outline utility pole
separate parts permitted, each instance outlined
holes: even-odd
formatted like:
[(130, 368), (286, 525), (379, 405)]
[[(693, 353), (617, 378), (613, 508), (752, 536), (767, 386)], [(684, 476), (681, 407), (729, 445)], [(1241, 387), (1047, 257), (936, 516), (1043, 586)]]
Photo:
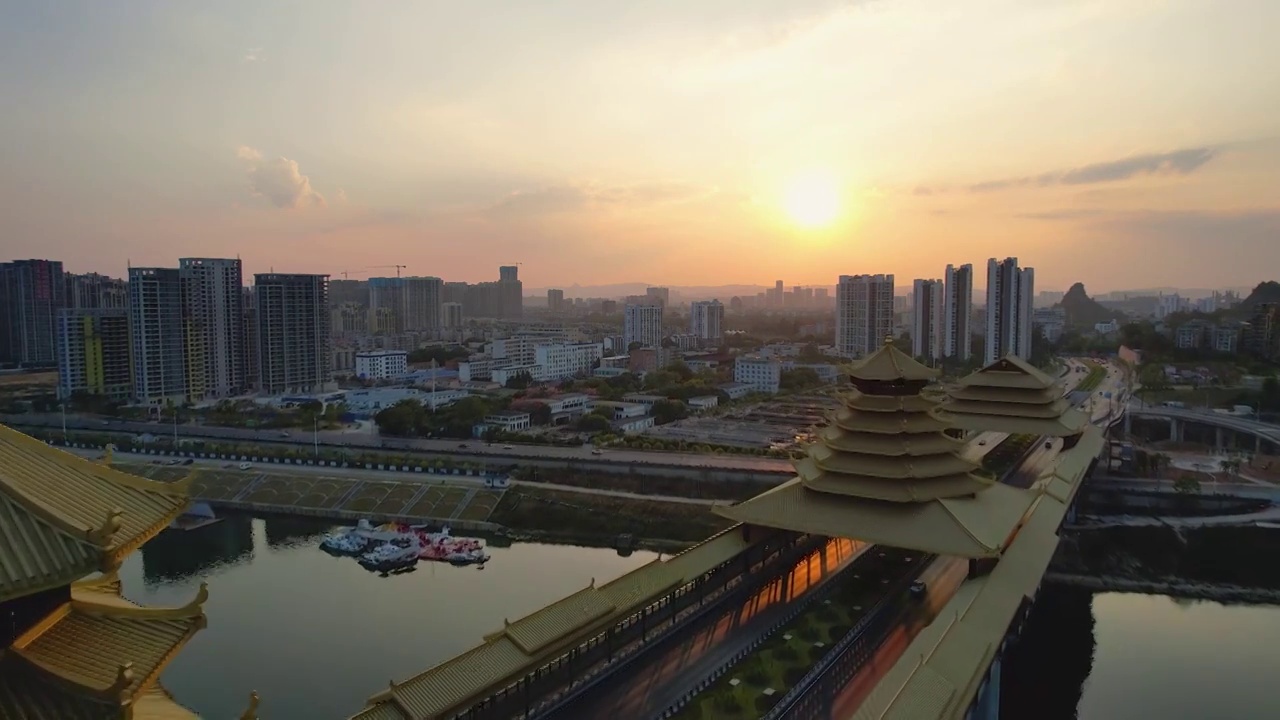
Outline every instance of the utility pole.
[(315, 457), (319, 461), (318, 440), (318, 416), (313, 418), (313, 442)]
[(62, 424), (62, 428), (64, 439), (64, 443), (68, 441), (67, 422), (66, 416), (65, 399), (60, 403)]

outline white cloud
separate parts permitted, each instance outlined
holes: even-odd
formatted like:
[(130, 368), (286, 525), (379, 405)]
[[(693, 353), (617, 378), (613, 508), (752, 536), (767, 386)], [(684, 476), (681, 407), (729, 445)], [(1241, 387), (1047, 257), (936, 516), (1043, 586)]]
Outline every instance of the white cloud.
[(312, 187), (308, 177), (300, 173), (297, 162), (283, 157), (265, 160), (259, 150), (241, 145), (236, 151), (236, 155), (246, 167), (250, 189), (253, 194), (267, 199), (278, 208), (292, 209), (307, 205), (325, 205), (325, 198)]

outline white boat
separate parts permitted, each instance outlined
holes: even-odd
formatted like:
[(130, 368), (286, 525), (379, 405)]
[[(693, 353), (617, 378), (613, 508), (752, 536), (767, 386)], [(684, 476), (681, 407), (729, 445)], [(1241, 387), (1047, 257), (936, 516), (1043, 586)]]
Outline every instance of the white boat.
[(408, 547), (401, 547), (397, 545), (388, 543), (377, 547), (361, 556), (358, 562), (367, 569), (385, 572), (407, 568), (417, 563), (419, 550), (416, 544), (412, 544)]
[(321, 548), (334, 553), (355, 555), (362, 552), (368, 547), (370, 540), (352, 532), (330, 533), (320, 543)]

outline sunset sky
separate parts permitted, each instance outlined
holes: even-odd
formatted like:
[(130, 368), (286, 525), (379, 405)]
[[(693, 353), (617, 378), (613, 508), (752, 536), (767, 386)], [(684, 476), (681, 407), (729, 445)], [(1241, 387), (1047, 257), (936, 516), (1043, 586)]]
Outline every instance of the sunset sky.
[(472, 281), (497, 278), (497, 265), (521, 261), (525, 287), (642, 282), (687, 285), (743, 283), (833, 284), (839, 274), (894, 272), (900, 281), (941, 275), (944, 265), (1013, 254), (1036, 269), (1041, 290), (1083, 281), (1093, 293), (1125, 287), (1250, 285), (1280, 276), (1280, 6), (1276, 0), (866, 0), (483, 0), (457, 1), (62, 0), (4, 4), (0, 18), (0, 258), (61, 258), (69, 270), (123, 274), (126, 265), (173, 265), (180, 256), (242, 256), (247, 270), (379, 274), (367, 266), (403, 263), (409, 273)]

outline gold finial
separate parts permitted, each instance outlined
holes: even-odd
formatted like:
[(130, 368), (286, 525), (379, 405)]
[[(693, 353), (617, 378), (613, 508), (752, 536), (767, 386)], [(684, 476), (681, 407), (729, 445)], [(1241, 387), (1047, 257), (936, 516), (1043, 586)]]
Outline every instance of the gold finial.
[(119, 666), (116, 678), (111, 687), (109, 688), (108, 693), (112, 695), (123, 699), (127, 697), (127, 691), (134, 681), (133, 662), (127, 662)]
[(207, 582), (201, 582), (194, 598), (183, 607), (187, 610), (199, 610), (204, 603), (208, 600), (209, 595)]
[(511, 623), (508, 618), (504, 618), (504, 628), (506, 627), (510, 627)]
[(890, 334), (885, 337), (884, 341), (884, 345), (889, 346), (894, 344), (895, 338)]
[(97, 529), (90, 532), (89, 537), (90, 541), (102, 547), (108, 547), (112, 538), (122, 528), (122, 518), (124, 511), (118, 507), (113, 507), (107, 514), (102, 525)]
[(594, 577), (592, 577), (589, 584), (589, 588), (593, 588), (595, 587), (595, 583), (596, 581)]
[(249, 704), (246, 710), (240, 715), (240, 720), (258, 720), (257, 711), (260, 700), (258, 693), (255, 691), (251, 691), (250, 695)]

